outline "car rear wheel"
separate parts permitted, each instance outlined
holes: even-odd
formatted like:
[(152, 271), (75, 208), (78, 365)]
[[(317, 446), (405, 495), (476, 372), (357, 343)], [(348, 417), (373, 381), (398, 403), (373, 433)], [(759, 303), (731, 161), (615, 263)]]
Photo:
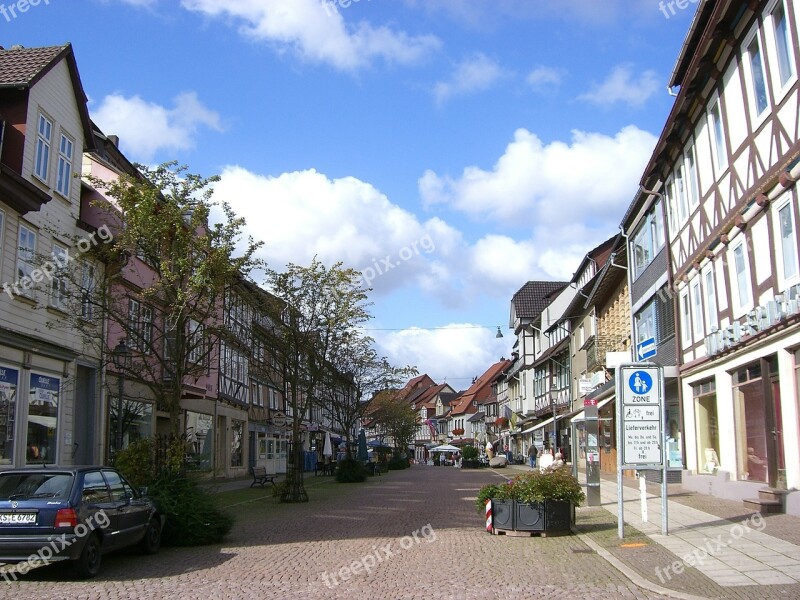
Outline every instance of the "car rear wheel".
[(144, 554), (155, 554), (160, 549), (162, 528), (160, 519), (158, 516), (154, 516), (149, 522), (143, 538), (139, 546)]
[(102, 555), (102, 542), (98, 534), (92, 534), (87, 540), (79, 557), (73, 563), (73, 567), (78, 576), (82, 578), (91, 578), (97, 575), (100, 567)]

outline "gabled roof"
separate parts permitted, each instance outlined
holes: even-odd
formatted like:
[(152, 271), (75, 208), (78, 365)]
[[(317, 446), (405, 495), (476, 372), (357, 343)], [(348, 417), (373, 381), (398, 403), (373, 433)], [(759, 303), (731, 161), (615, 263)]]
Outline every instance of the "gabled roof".
[(511, 326), (514, 327), (513, 318), (536, 318), (551, 302), (553, 296), (564, 288), (569, 282), (545, 281), (529, 281), (515, 293), (511, 300), (512, 310)]
[(472, 404), (474, 400), (476, 405), (480, 402), (489, 398), (492, 392), (491, 388), (492, 384), (513, 362), (504, 358), (489, 367), (481, 376), (477, 378), (468, 389), (464, 392), (459, 401), (452, 409), (453, 414), (459, 414), (477, 411), (477, 408)]
[(83, 88), (71, 44), (68, 43), (62, 46), (27, 48), (20, 46), (14, 46), (7, 50), (0, 46), (0, 89), (30, 89), (56, 65), (62, 60), (66, 60), (84, 132), (85, 146), (89, 148), (94, 148), (93, 131), (88, 113), (87, 104), (88, 99)]

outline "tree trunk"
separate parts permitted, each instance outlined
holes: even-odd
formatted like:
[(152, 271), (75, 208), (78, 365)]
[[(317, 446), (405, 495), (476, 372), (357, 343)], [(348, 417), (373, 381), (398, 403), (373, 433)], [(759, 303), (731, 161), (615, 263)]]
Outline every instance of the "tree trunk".
[(300, 441), (299, 423), (295, 420), (293, 424), (292, 435), (292, 441), (290, 442), (289, 457), (287, 465), (286, 481), (281, 493), (280, 502), (293, 503), (308, 502), (309, 498), (304, 486), (304, 467), (302, 443)]

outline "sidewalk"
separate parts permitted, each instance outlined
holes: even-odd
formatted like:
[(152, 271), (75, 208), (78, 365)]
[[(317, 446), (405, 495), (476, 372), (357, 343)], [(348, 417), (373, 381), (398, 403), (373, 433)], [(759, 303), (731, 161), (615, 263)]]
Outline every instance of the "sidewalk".
[[(630, 576), (645, 579), (657, 591), (672, 590), (678, 597), (759, 598), (800, 597), (800, 518), (784, 515), (763, 515), (751, 512), (739, 503), (683, 491), (679, 485), (669, 484), (668, 535), (662, 535), (660, 485), (648, 485), (647, 502), (648, 522), (642, 522), (640, 495), (637, 479), (625, 480), (624, 497), (625, 539), (620, 540), (617, 531), (617, 481), (605, 476), (601, 481), (601, 507), (582, 507), (576, 510), (577, 531), (590, 547), (611, 562), (617, 561), (630, 571)], [(495, 471), (501, 475), (510, 476), (531, 471), (528, 467), (514, 465)]]

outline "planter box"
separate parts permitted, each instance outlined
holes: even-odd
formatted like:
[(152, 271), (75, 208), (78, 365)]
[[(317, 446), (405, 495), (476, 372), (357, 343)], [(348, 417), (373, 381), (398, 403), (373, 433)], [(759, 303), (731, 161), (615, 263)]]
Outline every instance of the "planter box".
[(475, 460), (463, 460), (462, 463), (462, 468), (471, 468), (469, 469), (479, 468), (482, 466), (478, 460), (477, 459)]
[(514, 500), (514, 509), (515, 515), (514, 526), (514, 530), (521, 531), (545, 531), (545, 503), (525, 503)]
[(575, 522), (575, 507), (571, 503), (563, 501), (547, 501), (543, 503), (525, 503), (512, 500), (500, 500), (492, 499), (492, 506), (493, 526), (497, 529), (519, 531), (548, 532), (570, 532), (571, 528)]
[(493, 527), (500, 529), (514, 529), (515, 504), (515, 500), (496, 499), (492, 499), (492, 519)]

